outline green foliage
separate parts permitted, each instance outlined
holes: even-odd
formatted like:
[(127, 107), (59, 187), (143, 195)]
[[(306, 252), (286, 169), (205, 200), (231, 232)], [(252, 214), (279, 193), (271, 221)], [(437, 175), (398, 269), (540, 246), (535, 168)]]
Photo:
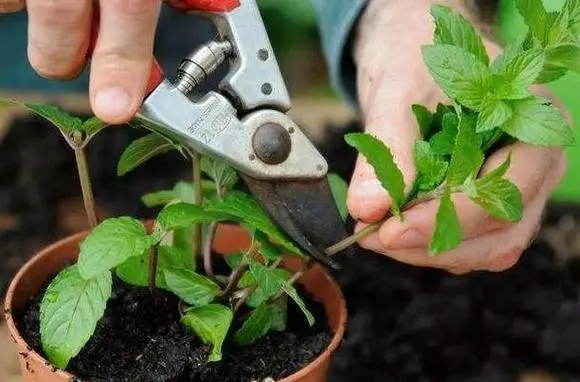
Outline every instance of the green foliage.
[(231, 309), (225, 306), (217, 304), (210, 304), (192, 308), (182, 317), (183, 324), (191, 328), (200, 338), (204, 343), (212, 345), (212, 349), (207, 361), (214, 362), (222, 360), (222, 347), (231, 325), (233, 318), (233, 313)]
[(164, 270), (165, 281), (169, 289), (187, 303), (192, 305), (199, 306), (206, 305), (213, 301), (221, 292), (220, 286), (208, 278), (192, 271), (188, 269), (180, 268), (169, 268)]
[(117, 166), (117, 174), (121, 176), (126, 174), (152, 158), (163, 153), (173, 150), (175, 146), (165, 138), (158, 134), (154, 133), (149, 133), (149, 134), (132, 142), (123, 152)]
[(234, 335), (234, 340), (241, 345), (248, 345), (253, 343), (268, 333), (272, 327), (274, 316), (273, 308), (269, 305), (265, 303), (262, 303), (254, 310), (246, 320), (241, 328)]

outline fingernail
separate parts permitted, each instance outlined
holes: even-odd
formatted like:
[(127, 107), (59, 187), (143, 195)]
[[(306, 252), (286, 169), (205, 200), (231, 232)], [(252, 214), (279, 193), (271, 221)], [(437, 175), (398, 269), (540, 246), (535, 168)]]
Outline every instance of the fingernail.
[(386, 191), (385, 190), (377, 179), (369, 179), (362, 181), (352, 188), (351, 192), (351, 196), (359, 198), (371, 198), (382, 197), (386, 195)]
[(95, 112), (100, 115), (106, 116), (110, 118), (115, 118), (126, 113), (131, 105), (131, 97), (122, 87), (111, 87), (109, 88), (105, 88), (98, 91), (95, 97)]
[(408, 249), (415, 248), (420, 246), (424, 244), (424, 237), (418, 230), (414, 229), (408, 229), (397, 239), (387, 246), (392, 250)]

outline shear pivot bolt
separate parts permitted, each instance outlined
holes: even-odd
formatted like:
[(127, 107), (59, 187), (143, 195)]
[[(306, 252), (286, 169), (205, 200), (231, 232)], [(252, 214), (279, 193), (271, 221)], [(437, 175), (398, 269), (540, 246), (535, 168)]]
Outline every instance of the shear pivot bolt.
[(254, 152), (259, 159), (266, 164), (275, 165), (284, 162), (288, 157), (290, 155), (292, 142), (288, 131), (281, 125), (273, 123), (268, 123), (259, 127), (253, 135), (252, 143)]

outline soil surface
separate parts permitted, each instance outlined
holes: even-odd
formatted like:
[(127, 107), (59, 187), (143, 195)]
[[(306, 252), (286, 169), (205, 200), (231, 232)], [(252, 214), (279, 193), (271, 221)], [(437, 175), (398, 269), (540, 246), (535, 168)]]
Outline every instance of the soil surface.
[[(78, 356), (71, 361), (67, 371), (83, 379), (93, 382), (183, 381), (216, 382), (238, 382), (261, 381), (269, 377), (276, 380), (289, 375), (301, 369), (323, 352), (332, 339), (332, 334), (326, 323), (323, 306), (309, 298), (302, 288), (297, 287), (316, 318), (315, 326), (310, 327), (301, 312), (293, 302), (289, 302), (287, 332), (271, 332), (253, 345), (241, 347), (232, 342), (224, 344), (224, 360), (219, 363), (205, 363), (210, 347), (201, 343), (197, 336), (179, 322), (178, 299), (170, 293), (158, 290), (154, 298), (147, 288), (136, 288), (116, 279), (113, 294), (103, 318), (98, 324), (95, 334)], [(38, 352), (42, 354), (39, 332), (39, 299), (37, 298), (25, 310), (15, 313), (15, 319), (25, 340)], [(236, 323), (233, 331), (241, 324)]]

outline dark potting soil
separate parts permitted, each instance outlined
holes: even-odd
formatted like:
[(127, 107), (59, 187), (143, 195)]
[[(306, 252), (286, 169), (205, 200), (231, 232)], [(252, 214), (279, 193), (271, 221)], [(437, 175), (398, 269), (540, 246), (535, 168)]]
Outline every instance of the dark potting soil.
[[(241, 347), (232, 342), (224, 344), (224, 361), (217, 363), (205, 363), (210, 347), (201, 343), (199, 339), (179, 322), (178, 299), (170, 293), (159, 291), (153, 297), (147, 288), (136, 288), (116, 279), (112, 297), (93, 337), (77, 357), (72, 360), (67, 370), (80, 378), (93, 382), (134, 382), (159, 381), (240, 382), (261, 381), (268, 377), (278, 379), (298, 371), (312, 361), (329, 345), (332, 335), (325, 322), (324, 307), (308, 297), (302, 287), (298, 288), (317, 320), (313, 328), (308, 325), (303, 315), (293, 302), (289, 302), (287, 331), (270, 333), (253, 345)], [(39, 332), (39, 296), (31, 304), (14, 316), (24, 339), (38, 352), (42, 354)]]

